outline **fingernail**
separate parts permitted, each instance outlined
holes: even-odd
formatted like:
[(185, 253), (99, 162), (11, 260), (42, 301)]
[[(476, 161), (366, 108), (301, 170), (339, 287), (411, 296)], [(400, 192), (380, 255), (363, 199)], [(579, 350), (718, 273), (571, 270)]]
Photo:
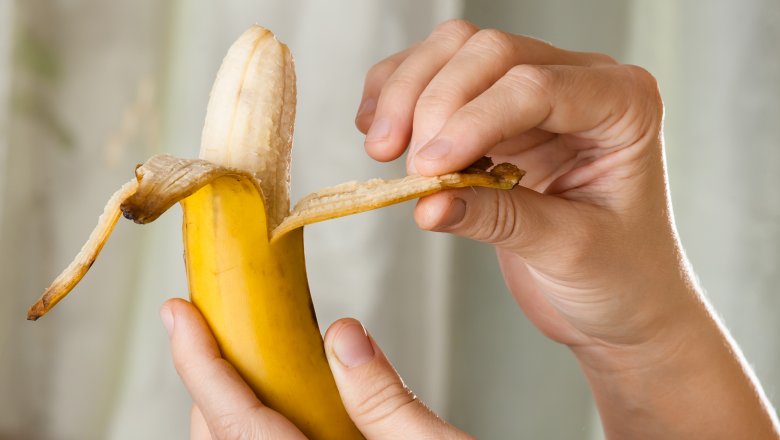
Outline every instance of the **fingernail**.
[(381, 118), (374, 121), (366, 135), (366, 142), (370, 143), (384, 141), (390, 136), (391, 126), (389, 119), (385, 118)]
[(360, 116), (367, 115), (373, 113), (376, 109), (377, 104), (377, 100), (373, 98), (368, 98), (361, 103), (357, 112), (356, 119), (362, 117)]
[(371, 360), (374, 356), (374, 350), (365, 330), (361, 324), (357, 322), (351, 322), (344, 325), (338, 333), (333, 343), (333, 350), (339, 362), (348, 368), (356, 367), (364, 364)]
[(466, 210), (466, 202), (462, 199), (458, 198), (454, 198), (451, 202), (445, 214), (438, 224), (433, 228), (436, 230), (442, 230), (456, 225), (462, 221), (465, 216)]
[(174, 325), (174, 319), (171, 310), (167, 306), (163, 306), (160, 310), (160, 315), (163, 325), (167, 332), (169, 337), (171, 336), (173, 331)]
[(431, 161), (440, 159), (448, 155), (451, 150), (451, 145), (449, 141), (445, 139), (436, 139), (421, 149), (415, 156), (421, 158), (424, 160)]

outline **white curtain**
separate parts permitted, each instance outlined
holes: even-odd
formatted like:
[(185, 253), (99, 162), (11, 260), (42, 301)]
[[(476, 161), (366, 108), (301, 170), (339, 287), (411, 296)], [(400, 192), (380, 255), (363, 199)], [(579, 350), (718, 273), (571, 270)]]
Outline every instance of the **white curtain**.
[[(780, 393), (780, 325), (777, 320), (780, 255), (780, 57), (780, 6), (770, 0), (699, 2), (471, 0), (336, 1), (196, 2), (183, 1), (0, 0), (0, 292), (0, 439), (162, 439), (186, 437), (190, 401), (173, 370), (156, 309), (167, 296), (186, 296), (177, 207), (149, 227), (122, 222), (87, 278), (51, 315), (34, 324), (24, 321), (26, 307), (77, 251), (110, 192), (131, 175), (133, 165), (158, 152), (195, 157), (210, 84), (227, 46), (254, 21), (272, 29), (291, 47), (297, 62), (299, 98), (293, 165), (293, 199), (324, 186), (347, 180), (402, 175), (403, 165), (374, 163), (362, 152), (362, 139), (352, 124), (366, 69), (377, 60), (424, 37), (437, 22), (461, 15), (483, 25), (538, 36), (563, 47), (607, 52), (624, 61), (646, 66), (658, 77), (667, 105), (667, 144), (675, 208), (683, 241), (706, 290), (753, 364), (771, 398)], [(411, 203), (306, 228), (307, 265), (321, 327), (342, 316), (358, 316), (377, 339), (412, 388), (448, 420), (481, 438), (598, 438), (601, 434), (586, 384), (568, 350), (545, 340), (522, 316), (505, 290), (490, 247), (416, 230), (411, 219)]]

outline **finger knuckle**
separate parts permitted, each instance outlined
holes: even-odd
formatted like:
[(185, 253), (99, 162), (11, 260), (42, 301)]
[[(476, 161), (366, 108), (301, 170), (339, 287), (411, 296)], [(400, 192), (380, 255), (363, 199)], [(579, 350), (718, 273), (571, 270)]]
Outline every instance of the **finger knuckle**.
[(482, 29), (474, 34), (469, 41), (469, 45), (480, 51), (488, 51), (500, 56), (508, 56), (513, 52), (514, 46), (514, 39), (512, 35), (497, 29)]
[(400, 74), (402, 72), (398, 72), (399, 74), (393, 75), (385, 84), (385, 88), (388, 89), (404, 90), (414, 86), (417, 82), (413, 76), (408, 74)]
[(354, 410), (355, 419), (360, 420), (362, 424), (369, 425), (381, 424), (387, 421), (405, 407), (412, 404), (416, 401), (416, 396), (404, 385), (400, 382), (396, 381), (389, 381), (369, 397), (357, 405)]
[(499, 103), (493, 103), (485, 102), (478, 105), (474, 104), (468, 104), (460, 109), (447, 121), (455, 126), (467, 127), (468, 130), (479, 134), (479, 136), (486, 145), (496, 145), (509, 138), (509, 134), (506, 127), (499, 122), (502, 118), (502, 113), (507, 111), (506, 107)]
[(523, 64), (512, 67), (505, 76), (505, 84), (511, 88), (516, 92), (524, 95), (529, 93), (532, 97), (547, 93), (553, 80), (553, 71), (545, 66)]
[(492, 220), (482, 224), (481, 232), (482, 238), (479, 240), (498, 245), (503, 245), (517, 240), (520, 230), (519, 220), (516, 214), (518, 210), (513, 199), (508, 192), (500, 191), (493, 191), (493, 196), (491, 214)]
[(458, 109), (456, 117), (458, 118), (458, 122), (463, 122), (467, 121), (474, 127), (479, 128), (481, 132), (485, 132), (494, 125), (489, 123), (493, 120), (493, 116), (497, 114), (497, 108), (486, 104), (477, 106), (470, 104)]
[(451, 106), (457, 93), (454, 89), (437, 88), (435, 89), (427, 89), (421, 94), (416, 103), (414, 111), (415, 115), (428, 116), (438, 115), (442, 113)]
[(186, 358), (182, 357), (174, 361), (174, 366), (180, 376), (191, 381), (198, 381), (205, 377), (216, 375), (228, 374), (232, 366), (221, 358), (212, 358), (205, 362), (199, 358)]
[(460, 19), (451, 19), (441, 23), (435, 28), (431, 34), (432, 39), (440, 37), (451, 38), (466, 39), (468, 38), (479, 30), (477, 26), (466, 20)]
[(173, 359), (174, 367), (177, 372), (179, 376), (186, 380), (187, 378), (198, 374), (202, 367), (200, 362), (192, 360), (189, 358), (178, 353), (180, 351), (184, 351), (175, 347)]
[(615, 65), (619, 64), (617, 60), (610, 55), (598, 52), (589, 52), (584, 54), (589, 58), (590, 62), (589, 64), (593, 66), (600, 65)]
[(174, 358), (174, 366), (178, 374), (182, 379), (188, 389), (191, 391), (201, 388), (212, 379), (216, 377), (229, 377), (236, 374), (234, 367), (227, 361), (220, 357), (213, 357), (208, 359), (200, 358), (180, 358), (178, 361)]
[(419, 80), (410, 74), (398, 72), (398, 73), (390, 77), (383, 86), (381, 92), (384, 95), (390, 95), (397, 96), (396, 94), (404, 95), (418, 89), (419, 85)]
[(216, 440), (262, 440), (270, 438), (263, 432), (264, 430), (252, 422), (235, 415), (227, 415), (216, 418), (211, 424), (210, 428)]
[(642, 92), (656, 111), (659, 117), (662, 117), (663, 111), (663, 102), (661, 97), (660, 88), (657, 79), (646, 69), (640, 66), (634, 65), (623, 65), (622, 68), (634, 86)]
[(624, 70), (627, 74), (635, 83), (653, 90), (658, 88), (657, 80), (649, 71), (644, 68), (640, 66), (628, 64), (622, 66)]
[(377, 78), (383, 78), (389, 75), (398, 68), (398, 64), (394, 60), (390, 59), (385, 59), (375, 64), (367, 71), (365, 79), (367, 82)]
[(267, 414), (262, 414), (270, 410), (264, 407), (258, 406), (239, 413), (226, 414), (216, 418), (209, 423), (209, 427), (217, 440), (269, 440), (279, 438), (279, 433), (274, 430), (274, 425), (260, 422), (260, 420), (268, 419)]

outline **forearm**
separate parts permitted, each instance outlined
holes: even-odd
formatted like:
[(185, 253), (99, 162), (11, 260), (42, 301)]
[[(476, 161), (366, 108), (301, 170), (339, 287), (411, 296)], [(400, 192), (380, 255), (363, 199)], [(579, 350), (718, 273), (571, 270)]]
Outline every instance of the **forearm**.
[(776, 416), (752, 375), (739, 350), (697, 293), (686, 287), (683, 293), (688, 299), (683, 319), (673, 319), (651, 340), (637, 347), (591, 346), (573, 348), (591, 386), (602, 420), (608, 438), (655, 438), (662, 439), (715, 438), (732, 439), (737, 438), (770, 439), (779, 438)]

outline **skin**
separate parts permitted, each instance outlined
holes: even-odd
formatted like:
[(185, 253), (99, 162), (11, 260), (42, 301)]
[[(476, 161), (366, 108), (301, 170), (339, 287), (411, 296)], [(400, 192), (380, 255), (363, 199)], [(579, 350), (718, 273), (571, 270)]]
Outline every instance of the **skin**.
[[(523, 312), (545, 336), (571, 348), (590, 384), (608, 438), (709, 439), (771, 439), (780, 437), (776, 416), (740, 352), (703, 297), (679, 243), (672, 215), (663, 154), (663, 106), (654, 77), (639, 67), (619, 64), (606, 55), (566, 51), (537, 40), (493, 30), (481, 30), (467, 22), (456, 20), (440, 24), (427, 39), (376, 64), (368, 73), (355, 125), (366, 134), (366, 152), (377, 161), (392, 161), (405, 154), (409, 173), (436, 175), (460, 170), (484, 155), (517, 164), (528, 171), (522, 187), (509, 192), (486, 189), (451, 190), (420, 199), (414, 217), (420, 228), (454, 234), (494, 245), (506, 284)], [(264, 407), (220, 354), (209, 331), (196, 309), (181, 299), (164, 303), (161, 316), (170, 330), (174, 362), (195, 403), (191, 438), (301, 438), (301, 434), (280, 415)], [(348, 413), (368, 439), (467, 437), (439, 419), (408, 391), (383, 354), (356, 320), (340, 320), (325, 335), (326, 352)]]

